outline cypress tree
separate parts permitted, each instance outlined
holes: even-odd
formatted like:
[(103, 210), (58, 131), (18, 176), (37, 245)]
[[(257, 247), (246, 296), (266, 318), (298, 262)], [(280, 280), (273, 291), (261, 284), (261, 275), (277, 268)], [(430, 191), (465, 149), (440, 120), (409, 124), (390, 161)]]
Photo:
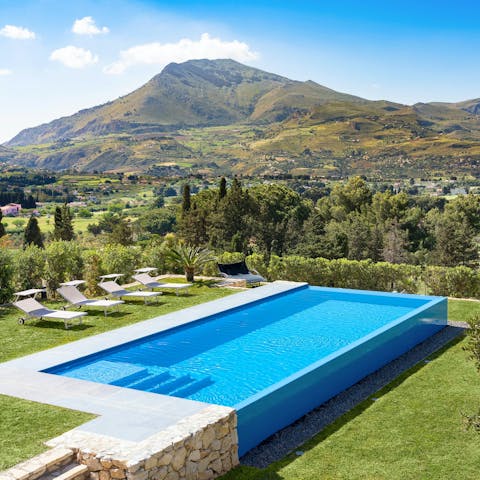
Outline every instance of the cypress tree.
[(2, 221), (3, 215), (1, 209), (0, 212), (0, 237), (4, 236), (6, 233), (4, 225), (3, 226)]
[(24, 247), (32, 244), (37, 246), (40, 248), (44, 248), (42, 236), (38, 223), (37, 219), (32, 215), (29, 219), (24, 234)]
[(61, 240), (62, 238), (63, 224), (63, 219), (62, 210), (58, 205), (55, 209), (54, 218), (54, 231), (53, 235), (56, 240)]
[(190, 188), (189, 184), (185, 184), (183, 188), (183, 192), (182, 211), (184, 213), (190, 211), (191, 207), (191, 199)]
[(74, 233), (72, 221), (72, 216), (70, 208), (69, 208), (66, 203), (60, 207), (56, 207), (54, 217), (54, 239), (59, 240), (71, 241), (74, 237)]
[(224, 178), (223, 176), (220, 181), (219, 188), (219, 198), (221, 199), (225, 197), (227, 193), (226, 182), (225, 176)]
[(62, 206), (61, 212), (62, 220), (62, 232), (61, 239), (67, 241), (71, 241), (74, 237), (74, 233), (72, 221), (72, 214), (70, 209), (66, 203)]

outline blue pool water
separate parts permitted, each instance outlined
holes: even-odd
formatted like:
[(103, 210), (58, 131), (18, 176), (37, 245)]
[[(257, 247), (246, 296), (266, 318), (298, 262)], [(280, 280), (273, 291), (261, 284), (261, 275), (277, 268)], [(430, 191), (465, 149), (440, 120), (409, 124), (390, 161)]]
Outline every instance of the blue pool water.
[(170, 330), (47, 370), (60, 375), (222, 405), (234, 406), (316, 362), (350, 345), (427, 304), (431, 298), (344, 292), (309, 286), (213, 316), (186, 326)]

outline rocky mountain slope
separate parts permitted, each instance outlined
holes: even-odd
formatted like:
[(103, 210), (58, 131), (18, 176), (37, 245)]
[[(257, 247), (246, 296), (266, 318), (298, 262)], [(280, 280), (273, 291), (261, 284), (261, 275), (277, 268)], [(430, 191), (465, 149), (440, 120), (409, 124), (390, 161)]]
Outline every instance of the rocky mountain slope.
[(284, 173), (329, 175), (343, 175), (368, 171), (380, 175), (385, 172), (397, 175), (421, 175), (425, 173), (466, 172), (476, 174), (480, 164), (480, 99), (456, 103), (421, 103), (411, 106), (385, 101), (371, 101), (335, 91), (311, 81), (301, 82), (246, 66), (231, 60), (194, 60), (179, 64), (171, 64), (138, 90), (116, 100), (40, 126), (22, 131), (0, 150), (0, 162), (3, 150), (6, 160), (24, 165), (60, 170), (70, 168), (88, 171), (146, 171), (162, 173), (175, 166), (176, 171), (191, 172), (271, 174)]

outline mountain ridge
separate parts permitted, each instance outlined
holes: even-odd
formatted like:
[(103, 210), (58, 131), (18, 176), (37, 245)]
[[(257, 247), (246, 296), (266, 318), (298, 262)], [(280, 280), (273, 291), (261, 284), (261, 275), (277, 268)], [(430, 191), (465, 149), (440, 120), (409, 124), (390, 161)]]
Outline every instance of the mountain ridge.
[(369, 100), (336, 91), (310, 80), (301, 82), (224, 59), (220, 60), (193, 60), (179, 64), (170, 64), (141, 87), (117, 99), (21, 132), (3, 146), (9, 149), (0, 152), (0, 159), (22, 165), (59, 170), (72, 168), (84, 171), (139, 171), (164, 172), (174, 165), (184, 172), (271, 174), (285, 173), (327, 175), (342, 175), (353, 173), (392, 171), (396, 174), (421, 175), (434, 171), (463, 171), (475, 174), (480, 168), (480, 112), (480, 99), (454, 103), (435, 102), (406, 105), (386, 100)]
[[(256, 122), (281, 120), (291, 112), (295, 100), (299, 101), (299, 108), (303, 108), (332, 99), (342, 99), (352, 101), (365, 101), (357, 97), (337, 92), (310, 81), (300, 82), (244, 65), (229, 59), (216, 60), (193, 60), (178, 64), (172, 62), (145, 84), (131, 93), (104, 104), (81, 110), (73, 115), (60, 118), (33, 128), (25, 129), (7, 142), (5, 146), (18, 146), (56, 141), (65, 138), (75, 138), (86, 134), (103, 135), (114, 133), (145, 133), (163, 129), (169, 130), (188, 127), (224, 125), (248, 121)], [(269, 93), (271, 98), (263, 101), (261, 108), (255, 112), (256, 103)]]

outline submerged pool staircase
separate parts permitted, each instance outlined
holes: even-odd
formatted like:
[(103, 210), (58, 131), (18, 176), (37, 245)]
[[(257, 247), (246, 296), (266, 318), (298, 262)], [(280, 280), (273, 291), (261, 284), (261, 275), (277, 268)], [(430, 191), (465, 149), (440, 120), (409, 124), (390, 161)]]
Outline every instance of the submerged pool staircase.
[[(124, 364), (129, 366), (122, 372), (134, 370), (133, 373), (118, 377), (107, 382), (111, 385), (154, 393), (187, 398), (191, 395), (214, 383), (211, 377), (192, 374), (191, 372), (186, 372), (179, 368), (173, 367), (162, 369), (156, 367), (151, 369), (138, 367), (129, 364)], [(120, 373), (117, 367), (116, 371)]]

